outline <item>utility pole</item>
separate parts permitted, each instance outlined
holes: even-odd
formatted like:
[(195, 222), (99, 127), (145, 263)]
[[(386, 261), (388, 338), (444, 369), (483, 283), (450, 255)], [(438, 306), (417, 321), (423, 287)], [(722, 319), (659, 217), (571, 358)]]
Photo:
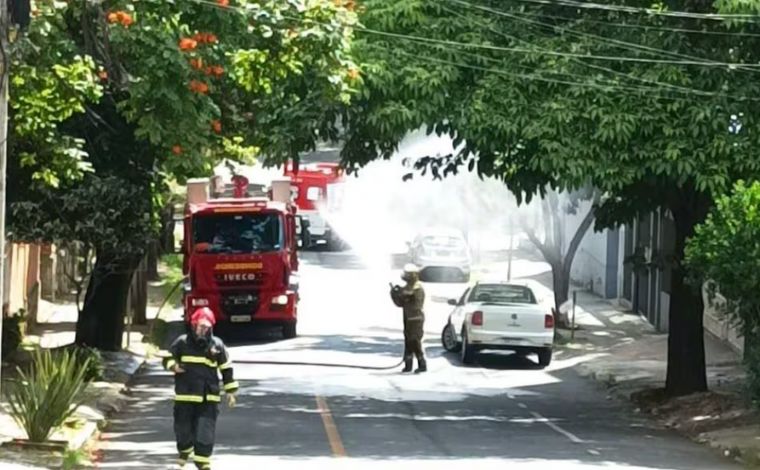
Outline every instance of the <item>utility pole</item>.
[[(5, 212), (6, 200), (7, 141), (8, 131), (8, 89), (10, 60), (8, 47), (9, 33), (9, 19), (8, 0), (0, 0), (0, 49), (0, 65), (1, 69), (0, 74), (0, 311), (5, 303), (5, 275), (6, 241), (5, 222), (6, 216)], [(0, 312), (0, 349), (2, 345), (2, 321), (4, 317), (4, 312)]]
[(509, 241), (508, 262), (508, 268), (507, 281), (511, 283), (512, 277), (512, 264), (514, 244), (513, 245), (514, 235), (513, 215), (510, 215), (508, 219), (509, 221), (509, 235), (510, 243)]

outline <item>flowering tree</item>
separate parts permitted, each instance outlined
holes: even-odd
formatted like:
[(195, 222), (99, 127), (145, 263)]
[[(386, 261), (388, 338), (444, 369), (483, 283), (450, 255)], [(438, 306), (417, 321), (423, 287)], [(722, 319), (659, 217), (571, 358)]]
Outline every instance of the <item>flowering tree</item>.
[(77, 327), (77, 342), (105, 349), (120, 349), (126, 296), (131, 277), (156, 229), (156, 217), (163, 188), (168, 180), (207, 175), (221, 158), (257, 158), (267, 164), (277, 164), (315, 147), (317, 141), (336, 137), (336, 120), (361, 79), (349, 56), (354, 4), (322, 0), (249, 2), (224, 0), (169, 2), (161, 0), (82, 2), (36, 1), (31, 26), (13, 45), (11, 153), (10, 181), (16, 184), (11, 205), (13, 237), (26, 240), (79, 240), (93, 245), (97, 258)]

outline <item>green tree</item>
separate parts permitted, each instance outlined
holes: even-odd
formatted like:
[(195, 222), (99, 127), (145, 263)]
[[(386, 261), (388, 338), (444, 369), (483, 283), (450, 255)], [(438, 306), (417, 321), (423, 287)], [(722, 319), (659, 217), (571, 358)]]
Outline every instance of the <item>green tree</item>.
[[(78, 240), (93, 243), (97, 260), (88, 286), (77, 328), (77, 343), (105, 349), (120, 349), (126, 295), (132, 275), (150, 242), (157, 236), (161, 198), (171, 177), (182, 183), (187, 177), (209, 175), (214, 165), (232, 149), (253, 148), (265, 164), (276, 164), (314, 147), (317, 141), (336, 134), (336, 117), (352, 96), (357, 72), (350, 59), (351, 26), (355, 18), (350, 9), (328, 0), (302, 2), (201, 0), (181, 2), (116, 0), (99, 3), (37, 1), (33, 23), (14, 48), (13, 96), (12, 163), (9, 176), (19, 190), (13, 196), (11, 230), (17, 240)], [(60, 102), (60, 110), (52, 116), (45, 109)], [(33, 121), (27, 134), (18, 124)], [(47, 125), (48, 133), (39, 131), (39, 121)], [(26, 99), (38, 107), (23, 106)], [(251, 156), (241, 151), (232, 157)]]
[[(760, 399), (760, 346), (758, 342), (760, 335), (760, 295), (757, 288), (760, 283), (760, 181), (748, 185), (740, 180), (735, 186), (732, 194), (723, 196), (716, 201), (716, 205), (702, 225), (698, 226), (693, 237), (687, 241), (685, 261), (690, 271), (690, 280), (695, 289), (701, 291), (705, 285), (710, 300), (717, 303), (721, 311), (734, 323), (738, 325), (745, 339), (745, 362), (748, 368), (751, 390), (755, 399)], [(718, 292), (724, 300), (717, 300)]]
[[(708, 19), (700, 13), (716, 13), (710, 5), (674, 2), (662, 10), (645, 12), (632, 4), (627, 12), (617, 3), (601, 8), (527, 2), (500, 2), (485, 0), (366, 0), (355, 44), (366, 88), (346, 117), (345, 163), (354, 169), (380, 156), (388, 157), (408, 131), (422, 127), (454, 138), (458, 150), (450, 156), (422, 159), (420, 167), (441, 178), (461, 168), (499, 178), (521, 199), (528, 200), (545, 189), (570, 190), (590, 184), (606, 196), (596, 212), (596, 228), (632, 221), (636, 216), (661, 207), (667, 209), (675, 221), (675, 245), (670, 307), (670, 325), (666, 387), (668, 394), (679, 395), (706, 389), (701, 298), (684, 282), (683, 249), (695, 226), (704, 220), (715, 196), (724, 193), (738, 177), (757, 174), (760, 164), (757, 154), (760, 132), (756, 104), (760, 83), (757, 79), (759, 46), (757, 23)], [(669, 16), (669, 9), (690, 11)]]

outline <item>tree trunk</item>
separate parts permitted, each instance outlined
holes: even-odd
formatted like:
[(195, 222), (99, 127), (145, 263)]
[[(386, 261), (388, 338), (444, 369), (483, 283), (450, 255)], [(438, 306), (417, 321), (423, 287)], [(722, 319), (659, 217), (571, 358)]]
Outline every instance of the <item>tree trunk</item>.
[(82, 311), (77, 322), (76, 335), (76, 344), (95, 348), (107, 351), (121, 351), (127, 298), (134, 271), (139, 263), (139, 259), (125, 259), (116, 257), (106, 252), (99, 252), (96, 260), (95, 267), (90, 277)]
[(132, 305), (133, 311), (133, 323), (136, 325), (143, 325), (147, 324), (147, 296), (148, 274), (146, 269), (148, 264), (148, 258), (146, 256), (140, 264), (133, 277), (132, 289), (134, 293)]
[(685, 269), (683, 265), (685, 243), (688, 237), (692, 236), (696, 225), (703, 222), (709, 209), (709, 200), (691, 191), (683, 190), (678, 201), (670, 206), (675, 222), (675, 248), (669, 314), (668, 358), (666, 382), (666, 393), (671, 396), (680, 396), (707, 390), (704, 341), (703, 316), (704, 305), (701, 291), (690, 286), (685, 281)]
[(146, 273), (148, 281), (159, 281), (158, 265), (159, 259), (159, 255), (160, 245), (158, 239), (150, 243), (148, 247)]
[(553, 312), (556, 325), (566, 327), (567, 325), (566, 319), (560, 312), (560, 306), (569, 300), (569, 288), (570, 282), (569, 271), (562, 262), (556, 263), (551, 263), (553, 283), (554, 299), (554, 308)]

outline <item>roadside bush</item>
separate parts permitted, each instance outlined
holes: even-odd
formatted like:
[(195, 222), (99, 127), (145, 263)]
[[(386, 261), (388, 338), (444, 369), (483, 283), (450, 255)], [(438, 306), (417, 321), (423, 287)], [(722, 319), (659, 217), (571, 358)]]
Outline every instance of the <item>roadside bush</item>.
[[(760, 181), (749, 184), (740, 181), (735, 185), (732, 193), (719, 198), (704, 223), (696, 228), (694, 236), (688, 240), (685, 253), (690, 282), (696, 290), (706, 286), (709, 301), (714, 303), (719, 292), (726, 302), (716, 302), (716, 306), (732, 324), (737, 325), (745, 338), (745, 363), (748, 375), (748, 383), (752, 397), (756, 402), (760, 402), (760, 329), (760, 235)], [(703, 312), (692, 312), (699, 315)]]
[(74, 357), (77, 363), (86, 367), (86, 371), (85, 378), (88, 382), (91, 381), (103, 380), (105, 369), (103, 358), (100, 352), (96, 349), (88, 347), (75, 345), (71, 345), (66, 347), (63, 351), (69, 351)]
[(34, 442), (42, 442), (48, 439), (51, 433), (65, 422), (82, 402), (85, 389), (88, 383), (87, 376), (91, 358), (80, 358), (78, 353), (65, 350), (53, 353), (49, 350), (35, 350), (32, 355), (32, 367), (27, 371), (17, 368), (19, 376), (6, 393), (10, 408), (10, 414), (25, 431), (29, 439)]

